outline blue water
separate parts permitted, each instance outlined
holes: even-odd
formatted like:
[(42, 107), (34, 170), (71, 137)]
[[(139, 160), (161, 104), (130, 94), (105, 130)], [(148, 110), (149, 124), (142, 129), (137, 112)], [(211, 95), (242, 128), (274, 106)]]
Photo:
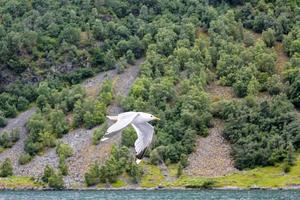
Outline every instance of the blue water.
[(200, 190), (154, 190), (150, 191), (142, 190), (136, 191), (132, 190), (116, 191), (104, 190), (102, 191), (0, 191), (0, 200), (45, 200), (43, 199), (54, 200), (58, 199), (65, 200), (93, 200), (93, 199), (122, 200), (183, 200), (181, 199), (188, 200), (200, 199), (211, 200), (251, 200), (249, 199), (262, 200), (270, 199), (275, 200), (300, 200), (300, 190), (278, 190), (274, 191), (266, 190), (246, 190), (242, 191)]

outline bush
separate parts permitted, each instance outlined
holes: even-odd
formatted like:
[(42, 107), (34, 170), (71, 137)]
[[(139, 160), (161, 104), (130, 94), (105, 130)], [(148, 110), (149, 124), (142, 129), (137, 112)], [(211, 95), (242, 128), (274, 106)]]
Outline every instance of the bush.
[(45, 169), (44, 170), (43, 176), (42, 177), (42, 181), (46, 183), (48, 183), (50, 177), (52, 177), (55, 173), (54, 169), (49, 165), (46, 165)]
[(122, 134), (121, 145), (128, 147), (133, 147), (135, 142), (137, 138), (137, 135), (135, 131), (131, 126), (130, 128), (126, 128), (123, 132)]
[(275, 34), (274, 30), (273, 30), (269, 28), (268, 30), (264, 31), (263, 30), (262, 37), (262, 38), (265, 43), (267, 47), (271, 47), (274, 46), (274, 45), (276, 41)]
[(94, 130), (92, 138), (92, 143), (95, 145), (97, 145), (104, 135), (107, 128), (107, 123), (104, 123), (101, 127)]
[(32, 156), (30, 154), (26, 153), (22, 154), (21, 154), (18, 161), (20, 165), (24, 165), (30, 162), (32, 158)]
[(9, 133), (5, 131), (0, 135), (0, 146), (1, 146), (5, 148), (9, 148), (13, 145), (12, 144), (9, 138)]
[(157, 149), (155, 149), (151, 151), (150, 156), (150, 160), (151, 164), (157, 165), (161, 162), (161, 158)]
[(11, 160), (8, 158), (7, 157), (1, 165), (0, 168), (0, 177), (5, 177), (12, 176), (13, 174), (13, 170)]
[(269, 77), (267, 81), (267, 89), (269, 94), (272, 95), (278, 95), (283, 89), (283, 85), (279, 76), (280, 75), (274, 75), (270, 77)]
[(100, 177), (99, 179), (100, 173), (100, 169), (97, 163), (95, 163), (91, 165), (88, 170), (85, 174), (85, 181), (87, 186), (90, 186), (95, 185), (99, 183), (100, 183)]
[(67, 158), (72, 156), (73, 154), (73, 149), (67, 144), (61, 143), (57, 146), (56, 151), (60, 158)]
[(143, 173), (142, 168), (134, 162), (131, 162), (128, 166), (128, 168), (126, 170), (129, 176), (131, 176), (134, 183), (138, 183)]
[(223, 133), (225, 138), (232, 144), (232, 154), (235, 161), (235, 166), (239, 169), (252, 168), (258, 166), (274, 165), (285, 160), (294, 160), (294, 151), (300, 148), (299, 136), (300, 126), (300, 122), (294, 109), (292, 104), (288, 101), (285, 96), (281, 95), (269, 101), (265, 101), (251, 105), (248, 105), (244, 102), (240, 104), (234, 114), (230, 116), (225, 125)]
[(68, 167), (65, 161), (65, 159), (60, 158), (59, 161), (59, 167), (58, 165), (61, 175), (65, 176), (68, 175)]
[(64, 188), (64, 184), (63, 177), (60, 173), (55, 174), (57, 173), (54, 174), (48, 178), (48, 183), (49, 187), (56, 189), (62, 189)]
[(19, 128), (15, 128), (11, 131), (10, 136), (10, 141), (14, 143), (16, 143), (20, 138), (20, 129)]
[(182, 175), (183, 169), (182, 163), (181, 165), (180, 163), (177, 168), (177, 174), (176, 174), (178, 178)]
[(216, 182), (212, 180), (207, 180), (203, 182), (202, 187), (202, 188), (207, 189), (212, 189)]
[(5, 127), (7, 123), (7, 121), (3, 113), (0, 111), (0, 127)]

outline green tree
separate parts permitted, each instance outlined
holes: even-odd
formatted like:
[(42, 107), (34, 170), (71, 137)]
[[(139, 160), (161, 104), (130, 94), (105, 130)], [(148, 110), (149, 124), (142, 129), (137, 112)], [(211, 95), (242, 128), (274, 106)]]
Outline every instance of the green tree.
[(275, 31), (272, 29), (270, 28), (265, 31), (263, 31), (262, 36), (262, 38), (265, 43), (267, 47), (271, 47), (274, 46), (274, 45), (276, 41), (275, 35)]
[(1, 165), (0, 168), (0, 177), (5, 177), (12, 176), (13, 174), (13, 170), (11, 162), (12, 161), (8, 158), (7, 157)]

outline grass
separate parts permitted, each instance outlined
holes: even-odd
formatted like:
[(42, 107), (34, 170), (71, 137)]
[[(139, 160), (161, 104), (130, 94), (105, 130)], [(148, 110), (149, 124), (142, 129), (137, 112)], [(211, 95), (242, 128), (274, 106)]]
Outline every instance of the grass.
[(157, 166), (152, 165), (145, 163), (141, 163), (141, 167), (142, 166), (144, 170), (144, 174), (142, 178), (141, 177), (140, 186), (143, 187), (148, 188), (155, 187), (161, 184), (163, 184), (164, 180), (164, 177), (162, 173), (161, 172), (160, 168)]
[(44, 186), (42, 184), (35, 181), (34, 180), (34, 179), (30, 177), (12, 176), (10, 177), (4, 178), (0, 178), (0, 188), (7, 188), (14, 189), (29, 188), (40, 187)]
[(112, 182), (112, 187), (115, 188), (119, 188), (127, 186), (127, 184), (122, 180), (117, 180), (117, 182), (113, 183)]
[(213, 187), (237, 187), (244, 188), (259, 187), (270, 188), (287, 187), (287, 186), (300, 184), (300, 156), (294, 166), (291, 167), (291, 171), (288, 173), (284, 173), (282, 164), (276, 166), (262, 167), (255, 168), (255, 169), (238, 172), (233, 174), (221, 177), (214, 178), (194, 177), (189, 177), (184, 175), (178, 179), (174, 182), (165, 184), (166, 187), (190, 187), (199, 188), (204, 186), (210, 181), (212, 181)]

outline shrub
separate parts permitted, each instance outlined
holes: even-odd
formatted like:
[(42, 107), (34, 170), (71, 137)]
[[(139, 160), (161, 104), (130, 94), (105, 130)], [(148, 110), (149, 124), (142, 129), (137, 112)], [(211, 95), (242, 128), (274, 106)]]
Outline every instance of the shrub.
[(138, 183), (143, 173), (142, 168), (133, 161), (134, 162), (132, 162), (129, 164), (127, 169), (126, 170), (129, 176), (131, 176), (134, 183)]
[(85, 174), (85, 181), (87, 186), (90, 186), (95, 185), (99, 183), (100, 183), (100, 177), (99, 179), (100, 173), (100, 169), (97, 163), (95, 163), (91, 165), (88, 170)]
[(202, 188), (207, 189), (212, 189), (216, 182), (212, 180), (207, 180), (203, 182), (202, 187)]
[(48, 178), (48, 183), (49, 187), (56, 189), (62, 189), (64, 188), (64, 184), (63, 177), (60, 173), (56, 173), (54, 174)]
[(61, 143), (57, 146), (56, 151), (60, 158), (67, 158), (72, 156), (73, 154), (73, 149), (67, 144)]
[(267, 47), (271, 47), (274, 46), (274, 45), (276, 41), (275, 35), (275, 31), (269, 28), (270, 29), (268, 29), (265, 31), (263, 31), (262, 36), (262, 38), (265, 43)]
[(180, 163), (177, 168), (177, 175), (176, 173), (177, 177), (180, 177), (181, 176), (183, 171), (183, 167), (181, 163)]
[(104, 135), (107, 128), (107, 123), (104, 123), (101, 127), (94, 130), (92, 138), (92, 143), (95, 145), (97, 145), (101, 139)]
[(68, 175), (68, 167), (65, 161), (65, 159), (60, 158), (59, 161), (59, 167), (58, 165), (61, 175), (65, 176)]
[(155, 149), (151, 151), (150, 156), (150, 162), (155, 165), (157, 165), (161, 162), (161, 158), (157, 149)]
[(280, 93), (283, 89), (283, 85), (281, 80), (279, 76), (280, 75), (274, 75), (270, 77), (269, 77), (267, 81), (267, 89), (270, 95), (276, 95)]
[(6, 118), (5, 118), (3, 113), (0, 111), (0, 127), (5, 127), (7, 123), (7, 122)]
[(49, 165), (46, 165), (45, 169), (44, 167), (44, 172), (42, 177), (42, 181), (46, 183), (48, 183), (50, 177), (54, 175), (55, 173), (54, 169)]
[(13, 170), (11, 160), (8, 158), (7, 157), (1, 165), (0, 168), (0, 177), (5, 177), (12, 176), (13, 174)]
[(23, 111), (27, 109), (29, 104), (29, 102), (26, 98), (22, 97), (19, 97), (18, 100), (16, 107), (19, 111)]
[(18, 141), (20, 138), (20, 129), (19, 128), (15, 128), (11, 131), (10, 136), (10, 141), (14, 143)]
[(5, 131), (0, 135), (0, 146), (3, 146), (4, 148), (8, 148), (12, 146), (12, 144), (9, 138), (9, 133)]
[(24, 165), (30, 162), (32, 158), (32, 156), (30, 154), (26, 153), (22, 154), (21, 154), (18, 161), (20, 165)]
[(136, 142), (137, 136), (137, 135), (134, 129), (130, 127), (130, 128), (125, 129), (122, 134), (121, 144), (127, 147), (133, 147), (134, 145), (135, 140)]

